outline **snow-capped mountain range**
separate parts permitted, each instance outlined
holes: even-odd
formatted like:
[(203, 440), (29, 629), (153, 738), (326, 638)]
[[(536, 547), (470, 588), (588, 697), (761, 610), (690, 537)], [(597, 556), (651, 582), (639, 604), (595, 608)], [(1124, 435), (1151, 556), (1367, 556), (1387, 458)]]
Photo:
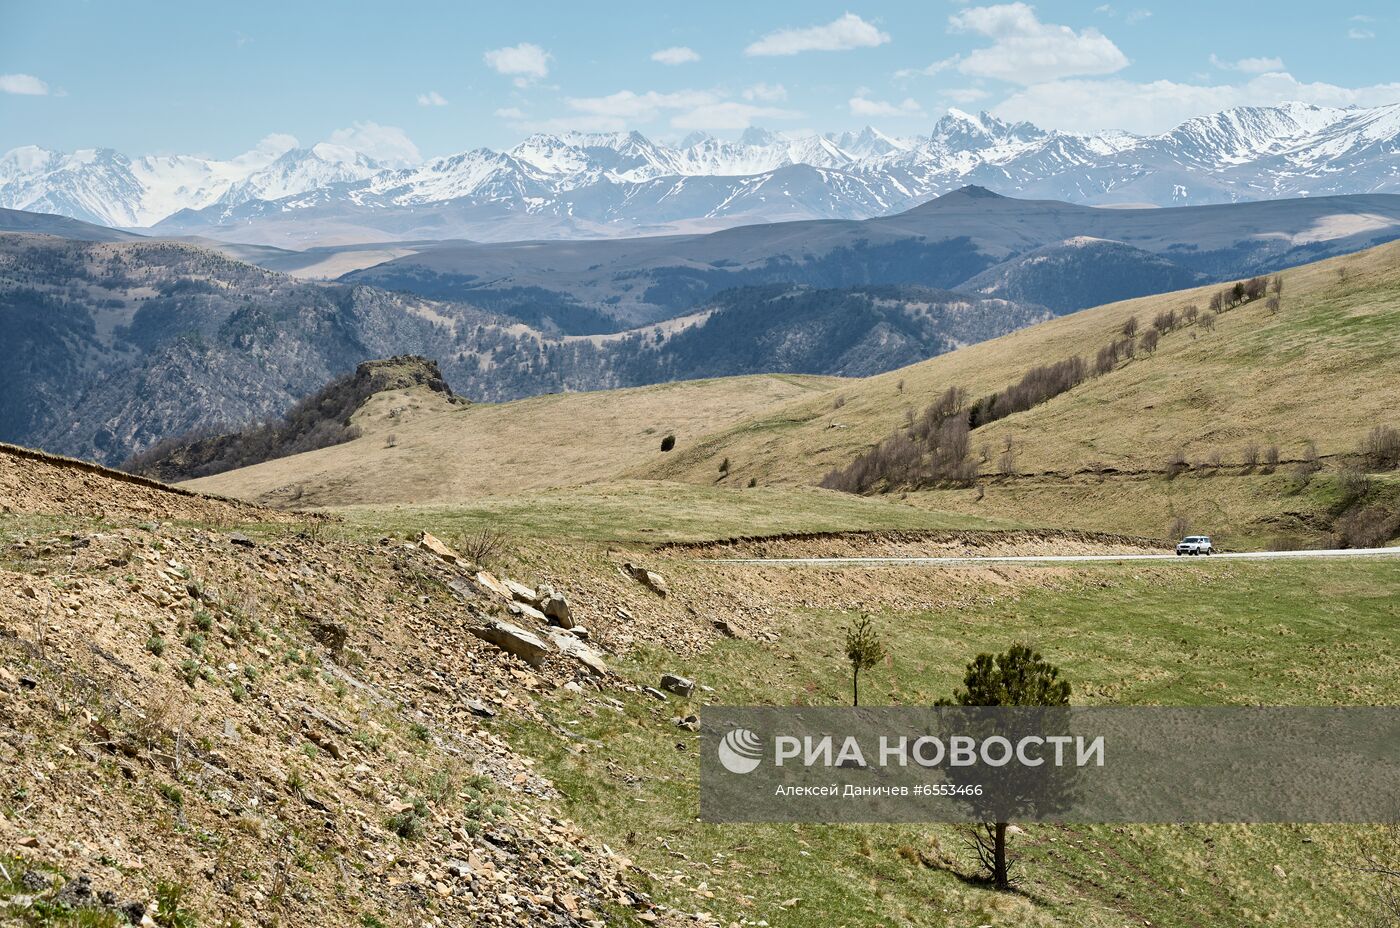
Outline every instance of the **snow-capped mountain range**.
[(476, 149), (401, 168), (381, 164), (345, 146), (323, 143), (305, 149), (268, 144), (235, 159), (222, 161), (190, 156), (130, 157), (108, 149), (63, 153), (23, 146), (0, 156), (0, 207), (54, 213), (104, 225), (296, 247), (364, 241), (459, 238), (497, 241), (533, 238), (603, 237), (712, 229), (757, 222), (818, 218), (865, 218), (900, 211), (955, 188), (975, 183), (1004, 194), (1098, 205), (1198, 205), (1295, 196), (1400, 191), (1400, 104), (1348, 110), (1290, 102), (1276, 107), (1242, 107), (1192, 119), (1162, 135), (1072, 134), (951, 110), (924, 136), (897, 138), (876, 131), (794, 137), (751, 128), (735, 141), (694, 134), (674, 146), (656, 143), (637, 133), (534, 135), (507, 151)]

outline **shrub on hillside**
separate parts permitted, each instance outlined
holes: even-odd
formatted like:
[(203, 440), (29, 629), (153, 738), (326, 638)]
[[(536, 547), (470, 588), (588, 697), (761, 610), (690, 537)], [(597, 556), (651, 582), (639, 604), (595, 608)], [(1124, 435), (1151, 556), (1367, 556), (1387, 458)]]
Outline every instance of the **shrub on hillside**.
[(1086, 366), (1082, 358), (1077, 356), (1053, 364), (1036, 366), (1026, 373), (1020, 381), (1000, 394), (993, 394), (978, 400), (969, 412), (969, 423), (973, 428), (1031, 408), (1072, 389), (1086, 379)]
[(1366, 548), (1383, 546), (1400, 532), (1400, 511), (1381, 505), (1358, 505), (1344, 513), (1334, 524), (1336, 546), (1344, 548)]
[(1118, 353), (1116, 344), (1109, 344), (1100, 349), (1096, 356), (1094, 371), (1096, 375), (1101, 376), (1112, 371), (1116, 365)]
[(1361, 453), (1367, 466), (1374, 470), (1390, 470), (1400, 466), (1400, 431), (1387, 425), (1381, 425), (1373, 428), (1362, 442)]
[(663, 452), (668, 452), (674, 449), (677, 440), (673, 434), (669, 434), (663, 438), (660, 445), (660, 450)]

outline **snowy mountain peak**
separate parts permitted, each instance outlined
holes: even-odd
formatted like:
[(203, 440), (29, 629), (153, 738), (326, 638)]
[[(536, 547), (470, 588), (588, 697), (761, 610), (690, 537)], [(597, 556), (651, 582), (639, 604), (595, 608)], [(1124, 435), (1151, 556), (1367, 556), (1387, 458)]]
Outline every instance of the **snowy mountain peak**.
[[(694, 132), (678, 144), (660, 144), (637, 132), (534, 134), (507, 151), (478, 149), (437, 157), (409, 167), (380, 163), (345, 145), (325, 142), (302, 148), (292, 136), (270, 135), (250, 151), (226, 161), (174, 154), (133, 159), (107, 148), (62, 153), (24, 145), (0, 156), (0, 206), (52, 213), (119, 227), (150, 226), (179, 212), (180, 220), (163, 228), (245, 238), (262, 219), (283, 215), (312, 230), (295, 241), (315, 241), (318, 220), (338, 229), (362, 227), (367, 240), (385, 241), (411, 226), (437, 235), (432, 215), (469, 216), (479, 207), (490, 222), (456, 228), (456, 235), (494, 238), (620, 234), (675, 231), (790, 218), (861, 218), (898, 212), (954, 190), (963, 199), (989, 192), (1093, 204), (1151, 203), (1164, 206), (1333, 193), (1400, 191), (1400, 105), (1342, 109), (1292, 102), (1273, 107), (1239, 107), (1187, 120), (1168, 132), (1146, 138), (1112, 130), (1089, 135), (1043, 130), (1027, 122), (1011, 123), (987, 112), (946, 111), (926, 137), (896, 138), (869, 126), (855, 132), (800, 135), (754, 127), (731, 139)], [(389, 223), (396, 210), (410, 210), (430, 218)]]

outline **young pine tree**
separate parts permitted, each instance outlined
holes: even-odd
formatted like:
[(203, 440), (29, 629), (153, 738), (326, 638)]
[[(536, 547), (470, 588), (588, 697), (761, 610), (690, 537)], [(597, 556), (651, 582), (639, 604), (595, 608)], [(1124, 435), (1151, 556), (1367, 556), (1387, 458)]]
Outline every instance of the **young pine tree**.
[(868, 616), (861, 616), (846, 632), (845, 652), (851, 667), (853, 695), (853, 706), (858, 706), (859, 676), (862, 671), (872, 669), (886, 657), (886, 650), (878, 632)]
[[(1024, 644), (1015, 643), (1005, 652), (997, 654), (981, 653), (966, 666), (963, 689), (955, 691), (952, 699), (940, 699), (936, 705), (953, 706), (1068, 706), (1071, 692), (1069, 682), (1060, 678), (1060, 669), (1045, 661), (1039, 652)], [(980, 861), (999, 890), (1011, 887), (1010, 872), (1012, 863), (1008, 859), (1006, 844), (1007, 822), (984, 823), (972, 831), (971, 840)]]

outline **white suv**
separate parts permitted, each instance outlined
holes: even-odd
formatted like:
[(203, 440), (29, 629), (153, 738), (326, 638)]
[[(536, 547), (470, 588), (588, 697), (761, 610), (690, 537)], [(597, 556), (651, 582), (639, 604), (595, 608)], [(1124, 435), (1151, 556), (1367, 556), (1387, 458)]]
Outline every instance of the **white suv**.
[(1175, 551), (1177, 555), (1210, 555), (1213, 550), (1210, 536), (1187, 536), (1177, 544)]

